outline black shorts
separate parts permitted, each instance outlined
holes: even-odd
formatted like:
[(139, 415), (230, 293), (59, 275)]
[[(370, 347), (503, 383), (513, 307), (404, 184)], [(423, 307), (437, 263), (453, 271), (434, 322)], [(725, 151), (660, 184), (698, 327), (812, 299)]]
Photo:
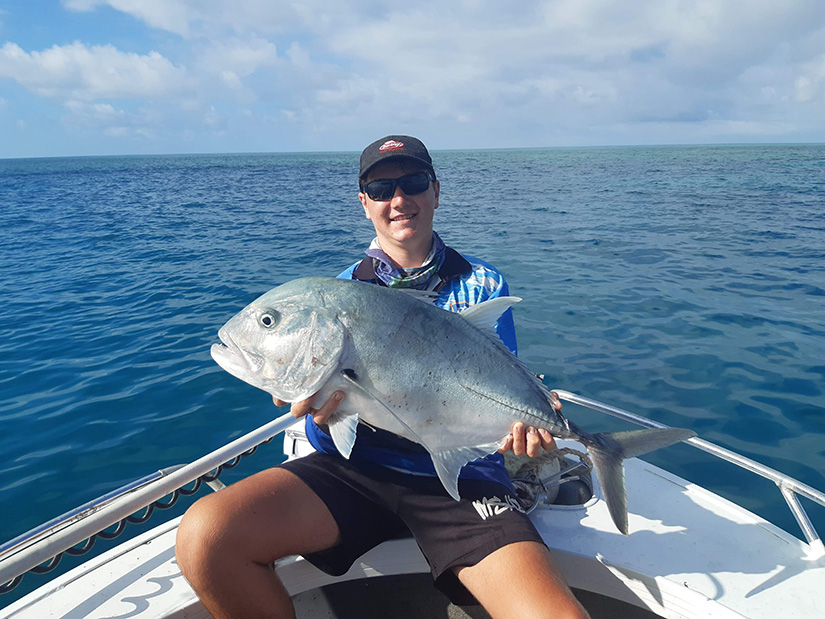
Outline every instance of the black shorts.
[(343, 575), (361, 555), (384, 541), (412, 534), (430, 566), (435, 583), (454, 603), (463, 605), (477, 603), (456, 577), (453, 569), (474, 565), (496, 550), (512, 543), (524, 541), (544, 542), (510, 489), (495, 482), (460, 480), (459, 487), (462, 499), (457, 501), (447, 494), (438, 478), (406, 474), (372, 464), (349, 461), (340, 457), (317, 452), (279, 465), (300, 478), (323, 500), (335, 519), (340, 531), (341, 542), (328, 550), (304, 556), (308, 561), (330, 575)]

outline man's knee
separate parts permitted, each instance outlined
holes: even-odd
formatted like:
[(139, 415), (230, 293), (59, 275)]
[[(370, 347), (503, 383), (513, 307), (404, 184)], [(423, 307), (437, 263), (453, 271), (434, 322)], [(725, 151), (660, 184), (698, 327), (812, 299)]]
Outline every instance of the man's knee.
[(517, 542), (498, 549), (473, 566), (458, 569), (457, 574), (462, 583), (474, 594), (493, 618), (546, 617), (556, 619), (588, 619), (588, 614), (575, 597), (555, 564), (549, 551), (544, 545), (534, 542)]
[(195, 587), (207, 578), (214, 562), (218, 560), (221, 551), (218, 547), (222, 538), (222, 529), (227, 525), (221, 522), (220, 510), (216, 509), (212, 497), (208, 496), (198, 501), (187, 510), (178, 526), (175, 550), (176, 558), (179, 568), (188, 581)]
[(219, 492), (205, 496), (190, 507), (182, 519), (177, 532), (176, 555), (182, 574), (194, 585), (198, 581), (215, 577), (242, 564), (268, 565), (287, 555), (316, 551), (332, 545), (336, 542), (338, 534), (337, 526), (321, 500), (306, 486), (290, 473), (276, 469), (270, 469), (234, 484)]

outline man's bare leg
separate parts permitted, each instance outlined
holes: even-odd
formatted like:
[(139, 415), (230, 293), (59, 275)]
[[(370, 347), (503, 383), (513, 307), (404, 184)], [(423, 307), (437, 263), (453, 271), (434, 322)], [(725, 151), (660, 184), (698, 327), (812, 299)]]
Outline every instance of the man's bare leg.
[(546, 547), (536, 542), (517, 542), (498, 549), (474, 566), (459, 568), (456, 573), (461, 581), (494, 619), (551, 619), (583, 619), (590, 617), (574, 596)]
[(208, 610), (216, 619), (249, 617), (262, 618), (293, 618), (295, 613), (291, 600), (272, 567), (274, 561), (288, 555), (315, 552), (331, 547), (338, 542), (339, 534), (337, 524), (321, 499), (291, 472), (275, 468), (254, 475), (200, 500), (187, 511), (178, 530), (176, 550), (177, 560), (182, 572)]

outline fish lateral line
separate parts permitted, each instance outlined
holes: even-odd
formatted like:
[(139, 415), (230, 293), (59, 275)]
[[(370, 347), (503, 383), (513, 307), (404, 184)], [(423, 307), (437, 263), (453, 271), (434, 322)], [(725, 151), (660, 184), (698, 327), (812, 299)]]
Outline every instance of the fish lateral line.
[[(473, 388), (468, 385), (462, 383), (461, 386), (465, 389), (483, 398), (491, 401), (518, 414), (525, 415), (536, 418), (542, 422), (541, 424), (533, 424), (546, 430), (546, 424), (548, 420), (532, 412), (514, 406), (506, 402), (500, 400), (486, 393)], [(566, 430), (570, 431), (570, 424), (568, 419), (559, 411), (550, 405), (553, 411), (558, 417), (561, 424)]]

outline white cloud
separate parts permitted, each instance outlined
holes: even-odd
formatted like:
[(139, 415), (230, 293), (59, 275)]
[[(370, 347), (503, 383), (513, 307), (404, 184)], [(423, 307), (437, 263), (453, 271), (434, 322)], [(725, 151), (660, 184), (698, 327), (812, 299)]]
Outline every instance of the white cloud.
[(231, 90), (238, 92), (243, 92), (244, 88), (243, 84), (239, 77), (235, 72), (228, 70), (221, 70), (219, 74), (221, 81)]
[[(736, 92), (742, 76), (784, 54), (792, 56), (813, 39), (824, 23), (816, 0), (794, 0), (777, 4), (771, 0), (700, 0), (693, 2), (642, 0), (631, 4), (617, 0), (533, 0), (520, 3), (518, 10), (503, 0), (475, 0), (450, 4), (432, 0), (392, 7), (376, 1), (307, 0), (301, 3), (273, 0), (63, 0), (67, 8), (86, 11), (107, 5), (161, 29), (197, 40), (192, 71), (215, 76), (215, 82), (246, 100), (272, 98), (272, 84), (278, 84), (278, 99), (300, 92), (302, 105), (339, 106), (355, 104), (363, 108), (418, 109), (423, 118), (434, 118), (457, 108), (532, 108), (538, 96), (545, 105), (570, 106), (582, 105), (598, 113), (625, 114), (624, 119), (643, 118), (658, 105), (673, 105), (673, 117), (689, 118), (706, 99), (736, 103), (728, 97), (746, 97), (767, 87), (785, 91), (798, 100), (807, 96), (804, 76), (798, 85), (740, 84), (748, 92)], [(251, 85), (245, 78), (262, 69), (273, 72), (269, 90)], [(274, 40), (288, 52), (279, 64)], [(811, 57), (787, 58), (779, 64), (807, 62)], [(534, 98), (518, 101), (513, 92)]]
[(92, 103), (76, 100), (69, 100), (64, 103), (64, 113), (61, 118), (61, 123), (67, 128), (73, 131), (87, 131), (100, 132), (110, 137), (122, 137), (134, 134), (135, 130), (141, 128), (145, 123), (145, 119), (141, 119), (139, 114), (131, 114), (110, 104), (104, 103)]
[(241, 33), (255, 32), (261, 34), (293, 32), (297, 30), (315, 30), (319, 28), (332, 28), (349, 22), (353, 23), (357, 16), (368, 14), (382, 5), (376, 1), (340, 2), (333, 0), (304, 0), (300, 3), (287, 0), (62, 0), (63, 7), (75, 11), (91, 11), (101, 6), (108, 6), (138, 19), (150, 26), (179, 35), (184, 38), (214, 37), (218, 33), (234, 32)]
[(117, 10), (131, 15), (146, 22), (150, 26), (185, 36), (189, 34), (189, 24), (198, 17), (198, 2), (181, 2), (174, 0), (62, 0), (63, 6), (69, 10), (78, 11), (91, 11), (102, 5), (108, 5)]
[(85, 117), (96, 122), (108, 122), (114, 119), (124, 118), (125, 114), (123, 111), (115, 109), (112, 105), (99, 103), (93, 104), (88, 104), (84, 102), (71, 100), (66, 102), (65, 106), (76, 118)]
[(245, 77), (261, 67), (271, 67), (277, 65), (278, 61), (276, 46), (268, 40), (252, 36), (243, 40), (234, 38), (213, 43), (199, 54), (199, 63), (209, 70), (230, 70)]
[(214, 132), (221, 133), (226, 132), (227, 123), (225, 119), (218, 113), (214, 106), (210, 106), (203, 116), (202, 121), (204, 125)]
[(201, 77), (202, 86), (208, 90), (210, 77), (218, 80), (221, 88), (226, 88), (242, 101), (251, 101), (257, 98), (255, 91), (246, 85), (244, 80), (259, 70), (276, 68), (279, 64), (276, 46), (268, 40), (252, 35), (242, 40), (235, 37), (197, 45), (194, 50), (195, 56), (192, 72)]
[(60, 119), (62, 125), (75, 134), (98, 134), (117, 139), (129, 138), (157, 142), (170, 135), (177, 136), (190, 130), (193, 134), (206, 132), (219, 133), (226, 130), (226, 120), (219, 115), (214, 107), (209, 106), (205, 109), (191, 103), (183, 108), (177, 108), (173, 105), (161, 103), (146, 104), (134, 110), (124, 109), (108, 103), (98, 103), (76, 100), (68, 100), (63, 105), (64, 112)]
[(430, 130), (444, 141), (433, 146), (490, 146), (682, 140), (696, 136), (776, 135), (801, 131), (824, 119), (821, 104), (825, 95), (825, 20), (819, 0), (637, 0), (524, 0), (516, 10), (509, 0), (420, 1), (411, 5), (359, 0), (61, 0), (65, 8), (79, 13), (109, 7), (165, 33), (163, 52), (126, 53), (110, 45), (89, 46), (81, 42), (28, 53), (11, 42), (0, 48), (0, 77), (10, 77), (40, 96), (105, 105), (128, 99), (124, 118), (106, 117), (106, 109), (66, 109), (67, 116), (83, 126), (132, 127), (127, 135), (189, 135), (196, 141), (200, 131), (226, 131), (241, 124), (251, 131), (256, 121), (276, 132), (287, 125), (304, 148), (346, 139), (363, 131)]
[(191, 83), (184, 68), (176, 66), (158, 53), (153, 51), (143, 55), (122, 52), (110, 45), (88, 47), (79, 42), (63, 46), (54, 46), (41, 52), (36, 51), (26, 52), (14, 43), (8, 42), (0, 50), (0, 77), (11, 78), (39, 96), (83, 100), (181, 96), (191, 89)]
[(802, 74), (797, 76), (794, 82), (796, 102), (807, 103), (814, 101), (819, 101), (825, 104), (825, 55), (816, 62), (812, 62), (807, 64), (801, 68)]

